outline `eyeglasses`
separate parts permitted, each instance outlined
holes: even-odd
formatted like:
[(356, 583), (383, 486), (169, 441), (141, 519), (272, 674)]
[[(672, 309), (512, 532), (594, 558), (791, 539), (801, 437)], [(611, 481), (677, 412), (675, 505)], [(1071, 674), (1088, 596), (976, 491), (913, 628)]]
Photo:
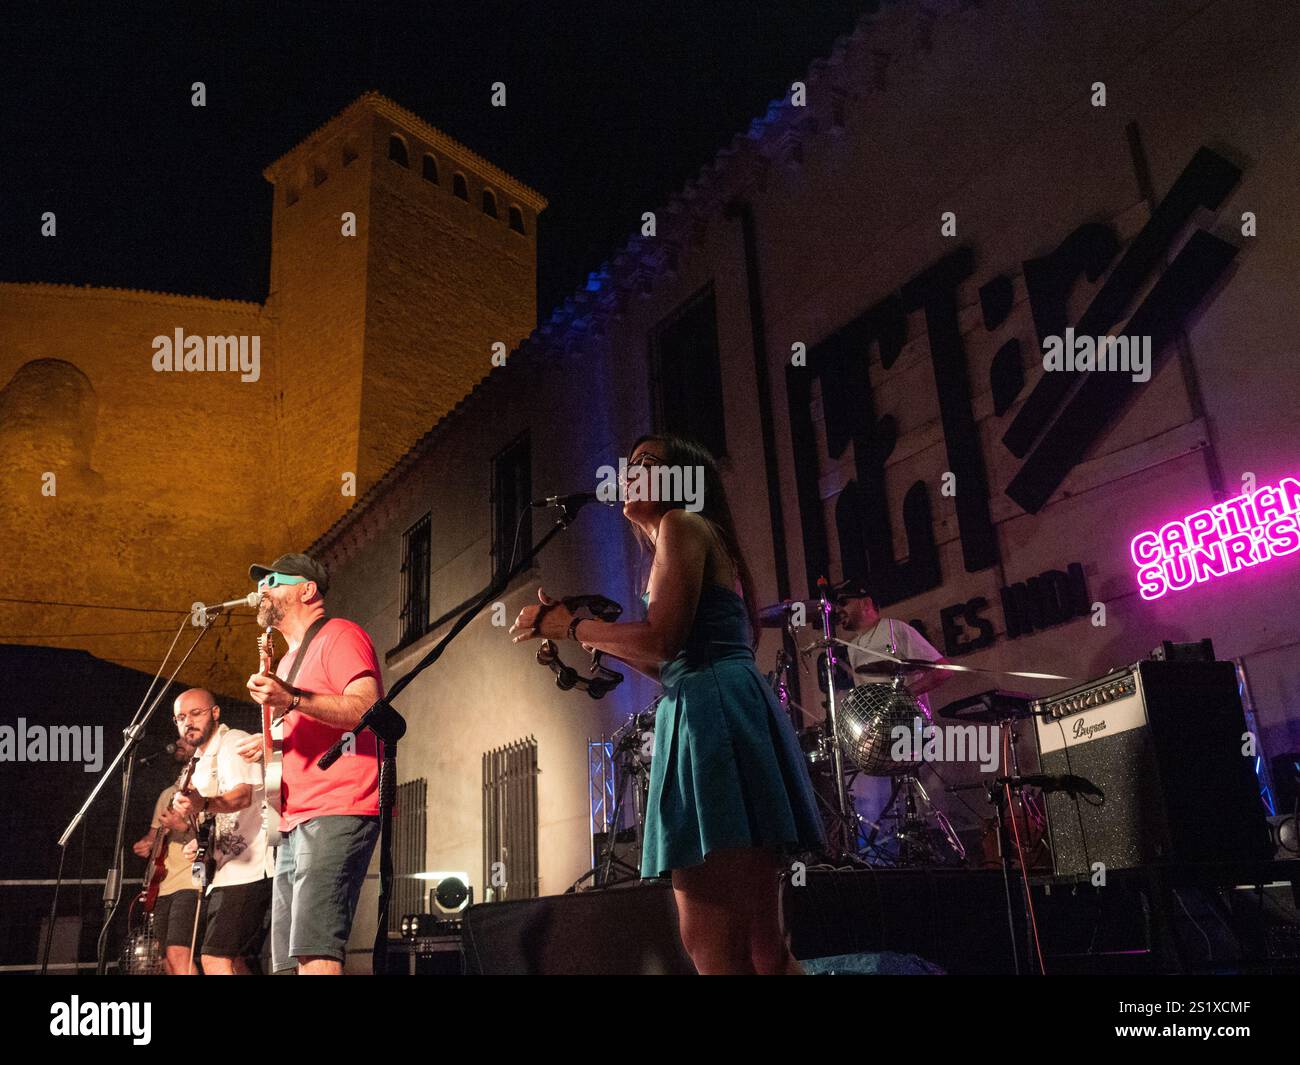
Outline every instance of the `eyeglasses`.
[(288, 585), (304, 583), (309, 579), (301, 576), (289, 575), (271, 571), (258, 581), (258, 591), (265, 589), (276, 587), (280, 585)]
[(183, 712), (175, 715), (174, 719), (177, 724), (183, 724), (188, 720), (195, 721), (211, 713), (212, 710), (217, 709), (215, 704), (206, 708), (197, 709), (187, 712)]

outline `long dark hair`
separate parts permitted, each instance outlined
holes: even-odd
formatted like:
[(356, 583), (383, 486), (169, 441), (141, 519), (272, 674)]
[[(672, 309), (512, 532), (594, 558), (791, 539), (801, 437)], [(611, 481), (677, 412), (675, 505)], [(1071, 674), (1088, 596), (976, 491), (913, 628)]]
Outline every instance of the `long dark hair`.
[[(667, 465), (681, 468), (698, 467), (704, 470), (703, 506), (700, 513), (710, 524), (730, 558), (740, 580), (745, 605), (751, 628), (751, 646), (757, 647), (759, 632), (759, 620), (752, 575), (738, 541), (734, 521), (716, 459), (706, 447), (694, 440), (668, 433), (650, 433), (636, 439), (629, 453), (629, 457), (642, 444), (653, 441), (662, 445), (664, 453), (656, 455)], [(634, 534), (653, 560), (655, 545), (638, 526), (634, 526)], [(667, 501), (670, 509), (685, 509), (685, 501)]]

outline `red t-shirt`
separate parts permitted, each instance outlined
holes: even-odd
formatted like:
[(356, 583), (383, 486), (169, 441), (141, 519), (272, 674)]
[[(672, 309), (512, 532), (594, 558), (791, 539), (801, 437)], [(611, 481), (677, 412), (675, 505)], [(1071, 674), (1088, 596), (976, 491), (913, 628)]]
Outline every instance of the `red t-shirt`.
[[(323, 815), (378, 815), (378, 739), (369, 729), (356, 736), (354, 754), (345, 753), (327, 770), (318, 769), (316, 762), (345, 732), (295, 710), (284, 716), (280, 832), (287, 832), (304, 821)], [(383, 696), (382, 678), (376, 653), (367, 632), (351, 621), (333, 617), (318, 631), (308, 647), (306, 658), (294, 681), (295, 688), (314, 693), (341, 694), (350, 682), (368, 674), (374, 678)], [(287, 678), (297, 652), (286, 654), (275, 671), (281, 679)]]

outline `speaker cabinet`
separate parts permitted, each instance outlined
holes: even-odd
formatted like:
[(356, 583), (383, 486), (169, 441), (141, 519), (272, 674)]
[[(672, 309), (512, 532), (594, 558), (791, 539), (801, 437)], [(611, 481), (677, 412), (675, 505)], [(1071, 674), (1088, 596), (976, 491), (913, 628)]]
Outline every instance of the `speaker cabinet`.
[(1083, 776), (1103, 791), (1104, 800), (1055, 792), (1045, 797), (1055, 873), (1059, 876), (1089, 876), (1095, 862), (1114, 870), (1165, 861), (1194, 862), (1253, 861), (1269, 854), (1269, 833), (1251, 758), (1243, 753), (1246, 729), (1234, 668), (1229, 662), (1144, 662), (1036, 702), (1035, 729), (1042, 774)]

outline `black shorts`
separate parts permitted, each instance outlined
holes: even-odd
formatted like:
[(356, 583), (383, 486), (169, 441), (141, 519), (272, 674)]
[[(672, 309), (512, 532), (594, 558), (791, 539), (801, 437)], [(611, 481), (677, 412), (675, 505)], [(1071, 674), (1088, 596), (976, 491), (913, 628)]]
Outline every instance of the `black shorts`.
[[(198, 901), (198, 891), (194, 889), (184, 889), (157, 898), (154, 911), (154, 934), (164, 950), (170, 946), (183, 946), (188, 949), (191, 945), (194, 928), (195, 909)], [(201, 919), (198, 932), (197, 942), (203, 942), (204, 928)]]
[(206, 931), (203, 937), (201, 955), (225, 958), (245, 958), (258, 956), (267, 931), (273, 880), (267, 877), (250, 883), (213, 888), (206, 900)]

